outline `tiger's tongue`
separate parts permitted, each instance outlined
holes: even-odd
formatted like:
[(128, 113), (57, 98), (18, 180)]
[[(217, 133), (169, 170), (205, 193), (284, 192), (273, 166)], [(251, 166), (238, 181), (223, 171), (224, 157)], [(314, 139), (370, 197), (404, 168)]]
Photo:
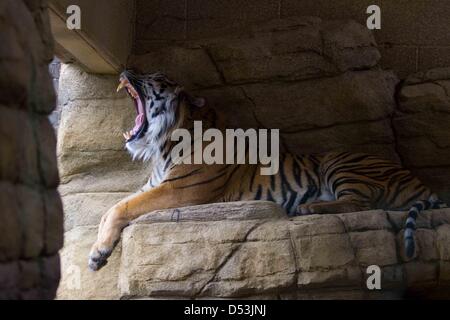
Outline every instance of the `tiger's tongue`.
[(135, 120), (135, 126), (132, 130), (132, 133), (135, 134), (138, 132), (145, 120), (145, 115), (144, 108), (143, 106), (140, 98), (139, 98), (135, 100), (137, 101), (137, 103), (138, 115)]

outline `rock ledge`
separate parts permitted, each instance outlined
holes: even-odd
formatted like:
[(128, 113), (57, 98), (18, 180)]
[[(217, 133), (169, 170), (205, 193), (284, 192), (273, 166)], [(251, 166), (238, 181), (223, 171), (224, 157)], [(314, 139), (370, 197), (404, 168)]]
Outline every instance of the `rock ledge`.
[[(68, 276), (61, 283), (59, 294), (60, 299), (75, 298), (155, 299), (166, 298), (200, 299), (211, 298), (332, 299), (401, 298), (407, 294), (421, 294), (427, 297), (443, 297), (450, 292), (450, 209), (431, 210), (420, 216), (416, 235), (417, 245), (416, 256), (410, 261), (403, 256), (402, 225), (406, 214), (401, 212), (387, 212), (379, 210), (333, 215), (312, 215), (288, 219), (276, 205), (268, 202), (236, 202), (189, 207), (176, 210), (161, 210), (142, 217), (125, 229), (121, 244), (106, 268), (97, 273), (89, 273), (85, 265), (88, 249), (95, 236), (96, 228), (88, 227), (77, 227), (69, 232), (68, 242), (62, 254), (63, 264), (76, 264), (81, 270), (82, 286), (88, 286), (79, 290), (67, 290)], [(369, 265), (378, 265), (381, 270), (381, 290), (369, 291), (366, 285), (368, 275), (366, 271)]]

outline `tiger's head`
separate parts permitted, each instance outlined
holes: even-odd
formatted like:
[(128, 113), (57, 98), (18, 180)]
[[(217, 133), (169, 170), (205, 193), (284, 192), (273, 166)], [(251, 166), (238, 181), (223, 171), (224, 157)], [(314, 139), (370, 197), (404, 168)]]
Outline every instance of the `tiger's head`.
[(162, 73), (146, 74), (138, 74), (130, 70), (126, 70), (120, 76), (120, 83), (117, 91), (125, 89), (133, 101), (137, 114), (134, 126), (130, 131), (123, 133), (126, 140), (126, 148), (132, 155), (134, 159), (149, 160), (158, 155), (166, 143), (170, 138), (172, 131), (183, 125), (187, 112), (186, 108), (193, 108), (202, 107), (205, 103), (204, 99), (200, 98), (194, 98), (187, 94), (180, 85), (175, 82), (170, 80)]

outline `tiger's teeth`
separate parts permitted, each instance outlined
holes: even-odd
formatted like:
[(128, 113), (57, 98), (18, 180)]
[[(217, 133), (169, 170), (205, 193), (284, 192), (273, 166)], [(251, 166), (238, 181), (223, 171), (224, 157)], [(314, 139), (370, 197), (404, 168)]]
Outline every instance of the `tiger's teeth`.
[(133, 135), (133, 131), (131, 130), (132, 131), (127, 132), (129, 131), (123, 133), (123, 137), (127, 140), (131, 139)]
[(119, 85), (117, 89), (117, 92), (121, 91), (121, 90), (126, 86), (127, 82), (126, 80), (122, 80)]

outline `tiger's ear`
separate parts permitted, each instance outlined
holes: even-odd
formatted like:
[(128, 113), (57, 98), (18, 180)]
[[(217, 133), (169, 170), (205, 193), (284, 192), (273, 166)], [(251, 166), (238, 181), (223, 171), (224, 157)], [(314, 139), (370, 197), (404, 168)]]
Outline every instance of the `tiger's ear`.
[(193, 97), (188, 95), (188, 100), (190, 104), (199, 108), (201, 108), (205, 106), (206, 104), (206, 100), (204, 98), (200, 97)]
[(194, 97), (189, 94), (181, 89), (179, 93), (180, 96), (187, 101), (190, 105), (200, 108), (204, 107), (206, 105), (206, 101), (204, 98), (198, 97)]

